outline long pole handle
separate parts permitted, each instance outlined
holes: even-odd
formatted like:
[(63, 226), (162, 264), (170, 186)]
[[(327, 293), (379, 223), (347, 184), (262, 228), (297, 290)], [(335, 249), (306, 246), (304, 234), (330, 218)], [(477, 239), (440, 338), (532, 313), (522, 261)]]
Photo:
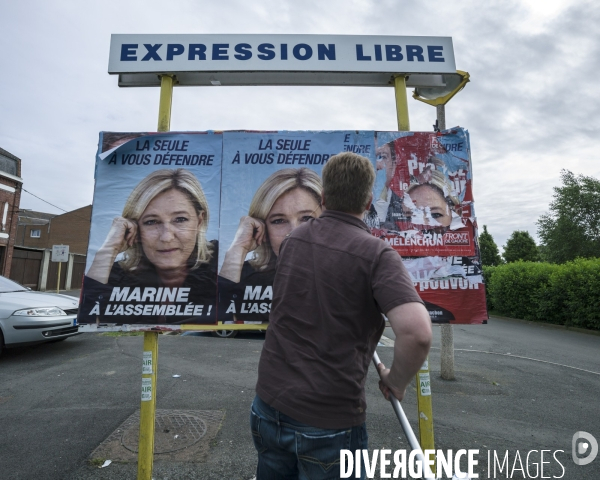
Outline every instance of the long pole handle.
[[(392, 406), (412, 450), (417, 451), (416, 455), (419, 462), (420, 461), (423, 468), (423, 478), (435, 478), (435, 476), (432, 472), (426, 460), (420, 445), (417, 439), (398, 399), (390, 392), (390, 399)], [(373, 362), (377, 370), (378, 363), (381, 363), (377, 352), (374, 352), (373, 357)]]

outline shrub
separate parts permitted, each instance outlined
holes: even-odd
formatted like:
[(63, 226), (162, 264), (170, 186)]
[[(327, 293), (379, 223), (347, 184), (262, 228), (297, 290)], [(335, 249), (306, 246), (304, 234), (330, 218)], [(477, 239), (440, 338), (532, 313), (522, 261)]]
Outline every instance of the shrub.
[(486, 285), (488, 307), (510, 317), (600, 330), (600, 258), (580, 259), (559, 265), (546, 263), (518, 262), (492, 267), (484, 267), (484, 277)]
[(539, 320), (539, 301), (549, 282), (551, 274), (559, 266), (551, 264), (518, 261), (513, 263), (497, 266), (490, 279), (489, 291), (494, 309), (505, 315), (515, 318), (530, 320)]
[(540, 296), (540, 307), (548, 317), (546, 321), (592, 329), (600, 329), (600, 258), (592, 259), (579, 259), (560, 265), (551, 276), (545, 292)]
[(494, 272), (497, 267), (495, 266), (489, 266), (483, 265), (483, 276), (485, 285), (486, 297), (486, 302), (488, 311), (493, 310), (494, 308), (491, 295), (489, 286)]

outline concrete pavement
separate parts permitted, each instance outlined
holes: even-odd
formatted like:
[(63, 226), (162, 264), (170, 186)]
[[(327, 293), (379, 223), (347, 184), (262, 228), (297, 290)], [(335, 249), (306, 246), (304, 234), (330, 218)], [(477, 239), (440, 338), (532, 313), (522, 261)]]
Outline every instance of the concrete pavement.
[[(600, 478), (600, 458), (588, 466), (576, 466), (571, 459), (571, 440), (574, 433), (582, 429), (600, 438), (600, 337), (522, 322), (493, 318), (488, 326), (455, 326), (457, 382), (443, 382), (439, 377), (439, 329), (434, 328), (435, 342), (430, 356), (436, 449), (479, 449), (479, 478), (487, 478), (487, 451), (503, 456), (508, 450), (510, 467), (519, 455), (525, 468), (526, 454), (533, 450), (561, 451), (544, 466), (544, 476), (590, 480)], [(103, 469), (89, 463), (89, 454), (139, 407), (143, 337), (84, 334), (60, 343), (6, 350), (0, 360), (0, 479), (55, 480), (136, 479), (136, 463), (114, 463)], [(160, 336), (157, 409), (224, 411), (225, 416), (218, 434), (210, 443), (208, 457), (203, 463), (162, 461), (157, 455), (154, 465), (154, 479), (252, 479), (256, 460), (248, 425), (249, 406), (253, 398), (257, 364), (264, 336), (248, 333), (234, 339), (219, 339), (208, 336)], [(376, 372), (372, 368), (366, 383), (370, 449), (402, 449), (408, 446), (390, 406), (378, 392)], [(411, 387), (402, 405), (415, 429), (417, 414), (415, 389)], [(383, 362), (390, 364), (393, 351), (388, 347), (377, 348)], [(512, 478), (536, 478), (517, 469)], [(530, 454), (530, 474), (540, 458)], [(496, 474), (496, 478), (508, 478), (508, 474)]]

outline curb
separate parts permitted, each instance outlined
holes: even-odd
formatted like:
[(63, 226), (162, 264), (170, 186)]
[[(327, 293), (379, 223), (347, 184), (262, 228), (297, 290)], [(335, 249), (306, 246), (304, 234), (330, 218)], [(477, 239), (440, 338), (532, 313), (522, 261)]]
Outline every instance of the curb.
[(494, 318), (528, 324), (537, 325), (543, 326), (551, 328), (560, 329), (577, 332), (579, 333), (588, 334), (596, 336), (600, 336), (600, 330), (592, 330), (579, 327), (574, 327), (556, 324), (519, 319), (497, 315), (490, 315), (489, 317), (490, 319)]

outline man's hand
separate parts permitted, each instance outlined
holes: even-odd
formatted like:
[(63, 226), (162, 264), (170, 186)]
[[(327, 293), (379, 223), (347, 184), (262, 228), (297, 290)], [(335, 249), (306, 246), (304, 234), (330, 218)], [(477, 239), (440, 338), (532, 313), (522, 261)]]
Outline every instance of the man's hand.
[(387, 369), (383, 363), (380, 363), (376, 366), (380, 376), (379, 387), (386, 400), (390, 400), (390, 392), (397, 399), (400, 401), (402, 400), (405, 394), (405, 390), (400, 390), (389, 383), (389, 379), (390, 369)]

